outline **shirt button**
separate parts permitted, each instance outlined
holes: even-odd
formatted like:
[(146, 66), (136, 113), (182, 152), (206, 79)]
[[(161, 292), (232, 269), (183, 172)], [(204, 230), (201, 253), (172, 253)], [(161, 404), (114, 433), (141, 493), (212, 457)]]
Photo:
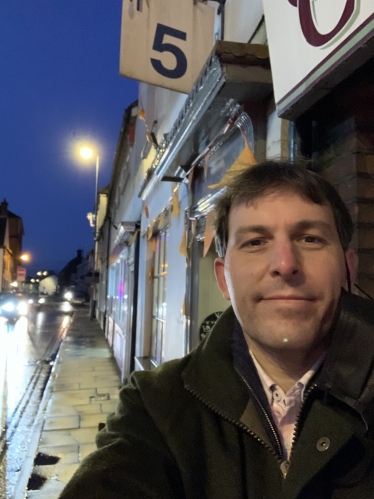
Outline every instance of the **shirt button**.
[(276, 402), (278, 402), (282, 400), (282, 396), (280, 392), (277, 390), (275, 391), (274, 391), (273, 395)]
[(331, 443), (329, 438), (327, 437), (321, 437), (317, 442), (316, 447), (318, 451), (323, 452), (327, 450), (330, 446)]

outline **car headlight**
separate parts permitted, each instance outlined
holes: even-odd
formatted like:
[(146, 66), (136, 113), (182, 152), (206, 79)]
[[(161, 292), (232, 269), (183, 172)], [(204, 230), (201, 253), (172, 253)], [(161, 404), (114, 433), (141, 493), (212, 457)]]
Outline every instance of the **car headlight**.
[(68, 300), (72, 299), (73, 297), (73, 293), (71, 292), (66, 292), (64, 296), (65, 299)]
[(1, 306), (1, 309), (7, 312), (13, 312), (15, 308), (15, 306), (13, 302), (6, 302), (5, 304)]
[(40, 298), (38, 301), (39, 304), (43, 304), (45, 302), (45, 298)]
[(29, 304), (33, 304), (34, 302), (34, 300), (33, 299), (29, 299), (28, 302)]
[(26, 315), (28, 312), (28, 306), (27, 302), (20, 302), (18, 305), (18, 310), (19, 314), (24, 315)]

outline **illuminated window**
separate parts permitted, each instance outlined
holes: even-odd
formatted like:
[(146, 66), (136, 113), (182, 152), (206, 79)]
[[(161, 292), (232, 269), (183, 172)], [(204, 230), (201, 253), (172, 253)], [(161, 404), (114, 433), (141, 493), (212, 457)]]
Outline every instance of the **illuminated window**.
[(151, 356), (153, 361), (158, 364), (162, 363), (164, 358), (165, 325), (166, 323), (166, 293), (167, 271), (167, 246), (168, 234), (167, 230), (161, 230), (156, 237), (156, 250), (154, 254), (153, 304), (152, 311), (152, 321)]

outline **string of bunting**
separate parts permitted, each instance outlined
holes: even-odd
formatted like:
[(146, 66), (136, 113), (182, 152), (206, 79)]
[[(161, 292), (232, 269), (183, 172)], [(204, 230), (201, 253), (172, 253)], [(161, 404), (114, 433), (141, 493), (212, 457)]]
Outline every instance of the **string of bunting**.
[(153, 252), (157, 252), (157, 239), (155, 236), (155, 232), (163, 228), (166, 222), (167, 222), (170, 227), (172, 224), (172, 218), (178, 217), (180, 213), (179, 186), (177, 186), (172, 192), (172, 194), (168, 204), (162, 211), (158, 217), (157, 217), (148, 224), (149, 218), (149, 209), (146, 203), (143, 204), (143, 208), (147, 221), (147, 229), (142, 232), (143, 236), (147, 235), (147, 243)]
[(231, 166), (226, 171), (222, 178), (218, 183), (208, 186), (209, 189), (216, 189), (221, 188), (227, 185), (234, 176), (242, 171), (247, 168), (258, 164), (251, 149), (244, 131), (240, 128), (242, 135), (244, 143), (244, 147), (240, 154)]

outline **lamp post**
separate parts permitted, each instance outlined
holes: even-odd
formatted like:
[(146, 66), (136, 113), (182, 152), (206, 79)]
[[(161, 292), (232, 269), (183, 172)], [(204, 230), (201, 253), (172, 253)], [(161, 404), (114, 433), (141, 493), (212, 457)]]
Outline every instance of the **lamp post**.
[[(90, 300), (90, 319), (94, 319), (95, 315), (96, 303), (96, 284), (95, 280), (96, 276), (96, 271), (97, 243), (97, 217), (98, 205), (97, 201), (98, 191), (98, 181), (99, 167), (100, 159), (98, 154), (96, 154), (96, 159), (95, 163), (96, 167), (95, 178), (95, 194), (94, 213), (95, 217), (94, 234), (94, 242), (93, 261), (94, 259), (93, 267), (92, 292)], [(80, 155), (86, 160), (90, 159), (94, 155), (94, 151), (89, 147), (85, 146), (80, 149)]]

